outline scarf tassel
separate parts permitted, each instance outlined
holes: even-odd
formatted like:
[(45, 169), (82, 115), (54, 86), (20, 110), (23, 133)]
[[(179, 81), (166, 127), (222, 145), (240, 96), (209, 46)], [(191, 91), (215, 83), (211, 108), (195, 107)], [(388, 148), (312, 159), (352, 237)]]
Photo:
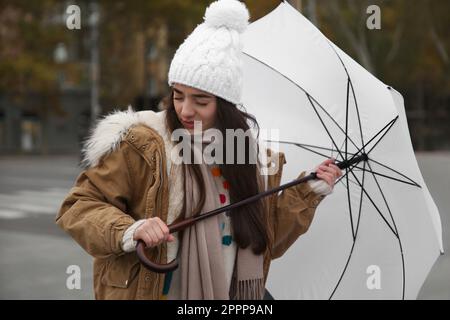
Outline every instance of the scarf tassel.
[(230, 300), (262, 300), (265, 289), (264, 284), (263, 278), (243, 280), (237, 281), (234, 277), (232, 283), (230, 287)]

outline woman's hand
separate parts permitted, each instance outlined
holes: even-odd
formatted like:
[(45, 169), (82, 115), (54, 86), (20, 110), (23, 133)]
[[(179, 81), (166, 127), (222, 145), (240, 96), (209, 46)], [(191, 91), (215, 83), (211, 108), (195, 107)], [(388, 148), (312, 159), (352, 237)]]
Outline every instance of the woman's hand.
[(142, 225), (138, 227), (134, 233), (133, 240), (140, 240), (144, 241), (147, 247), (152, 247), (157, 246), (164, 241), (168, 241), (170, 242), (175, 240), (174, 236), (169, 233), (169, 229), (165, 223), (158, 217), (153, 217), (155, 218), (150, 218), (145, 221)]
[(323, 180), (332, 188), (333, 188), (335, 183), (338, 178), (342, 176), (342, 172), (341, 169), (334, 164), (335, 160), (335, 159), (331, 158), (326, 160), (319, 165), (316, 170), (317, 176), (319, 179)]

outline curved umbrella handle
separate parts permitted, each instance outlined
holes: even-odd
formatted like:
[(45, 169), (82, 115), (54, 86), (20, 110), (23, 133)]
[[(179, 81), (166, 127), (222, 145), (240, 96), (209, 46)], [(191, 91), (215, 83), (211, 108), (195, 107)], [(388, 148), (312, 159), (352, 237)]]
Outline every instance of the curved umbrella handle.
[(141, 263), (149, 270), (158, 273), (166, 273), (175, 270), (178, 266), (178, 262), (176, 258), (172, 261), (166, 264), (160, 264), (153, 262), (146, 256), (145, 252), (146, 246), (144, 242), (140, 240), (139, 239), (136, 248), (137, 254)]
[[(140, 261), (148, 270), (158, 273), (166, 273), (174, 270), (178, 268), (178, 263), (177, 258), (166, 264), (159, 264), (154, 262), (149, 259), (145, 253), (146, 245), (142, 240), (137, 240), (136, 250), (137, 254)], [(192, 225), (201, 217), (197, 215), (197, 217), (188, 218), (180, 222), (168, 225), (169, 233), (177, 232), (186, 228)]]

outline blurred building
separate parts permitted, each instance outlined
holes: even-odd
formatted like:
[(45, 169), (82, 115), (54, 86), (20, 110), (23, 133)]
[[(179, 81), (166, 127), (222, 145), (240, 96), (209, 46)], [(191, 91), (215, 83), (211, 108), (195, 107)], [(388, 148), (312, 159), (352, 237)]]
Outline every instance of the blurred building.
[[(0, 93), (0, 153), (36, 153), (40, 154), (55, 153), (78, 153), (92, 123), (92, 73), (92, 50), (95, 45), (100, 53), (98, 66), (100, 115), (104, 115), (114, 110), (127, 108), (131, 104), (135, 110), (158, 110), (158, 106), (167, 89), (167, 78), (169, 55), (166, 25), (160, 23), (141, 31), (131, 32), (124, 31), (127, 38), (126, 51), (111, 52), (110, 42), (120, 42), (120, 38), (112, 39), (119, 33), (113, 32), (108, 35), (102, 34), (101, 19), (99, 27), (99, 43), (92, 43), (91, 30), (92, 26), (86, 24), (82, 26), (81, 30), (65, 31), (66, 41), (58, 43), (53, 50), (53, 58), (57, 72), (54, 92), (41, 92), (27, 89), (19, 93), (12, 91)], [(46, 16), (45, 24), (65, 28), (65, 4), (62, 2), (53, 6)], [(83, 15), (82, 21), (88, 21), (90, 9), (88, 1), (80, 4)], [(15, 20), (23, 19), (19, 11), (13, 11)], [(127, 72), (109, 73), (123, 67)], [(116, 54), (116, 59), (112, 59), (105, 51)], [(112, 87), (118, 91), (115, 96)], [(2, 28), (2, 22), (0, 18), (0, 31)], [(8, 29), (5, 33), (10, 33)]]
[(58, 112), (50, 111), (36, 105), (43, 105), (38, 102), (46, 99), (38, 93), (21, 96), (21, 100), (13, 99), (7, 96), (0, 96), (0, 153), (71, 153), (79, 151), (81, 141), (88, 130), (90, 114), (89, 95), (86, 90), (78, 89), (65, 89), (61, 94)]

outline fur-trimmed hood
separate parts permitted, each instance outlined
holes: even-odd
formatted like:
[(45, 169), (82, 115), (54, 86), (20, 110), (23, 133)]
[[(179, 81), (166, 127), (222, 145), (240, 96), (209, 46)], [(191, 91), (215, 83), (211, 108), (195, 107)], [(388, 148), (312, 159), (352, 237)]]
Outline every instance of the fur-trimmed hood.
[[(165, 124), (165, 110), (160, 112), (148, 111), (143, 111), (135, 112), (130, 105), (127, 111), (115, 111), (100, 119), (92, 129), (88, 137), (83, 144), (82, 153), (82, 159), (81, 166), (85, 168), (95, 167), (99, 162), (102, 157), (118, 149), (121, 142), (131, 127), (141, 124), (145, 125), (157, 131), (163, 139), (165, 144), (166, 154), (169, 156), (173, 145), (170, 140), (170, 137)], [(170, 163), (168, 163), (168, 169), (170, 169)], [(166, 157), (168, 159), (171, 157)]]

